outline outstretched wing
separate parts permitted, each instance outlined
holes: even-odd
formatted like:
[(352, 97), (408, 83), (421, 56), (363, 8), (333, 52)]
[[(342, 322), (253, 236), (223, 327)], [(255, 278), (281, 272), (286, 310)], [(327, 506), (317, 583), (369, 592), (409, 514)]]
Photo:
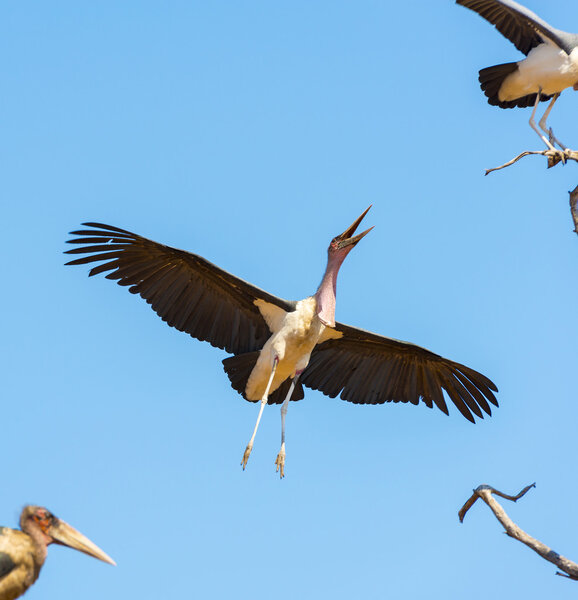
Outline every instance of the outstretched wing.
[(496, 27), (498, 31), (514, 44), (520, 51), (527, 55), (531, 49), (544, 42), (545, 37), (570, 54), (572, 50), (564, 39), (566, 33), (552, 27), (530, 10), (512, 0), (456, 0), (457, 4), (464, 6), (476, 12)]
[(85, 254), (88, 255), (71, 261), (66, 265), (80, 265), (92, 263), (102, 263), (90, 269), (89, 276), (107, 272), (106, 278), (114, 280), (121, 286), (128, 286), (131, 293), (140, 295), (167, 324), (194, 337), (234, 354), (249, 352), (260, 349), (270, 335), (270, 330), (254, 302), (260, 299), (288, 311), (293, 309), (292, 303), (276, 297), (230, 274), (197, 255), (161, 244), (122, 229), (98, 223), (83, 223), (91, 229), (72, 231), (71, 235), (80, 236), (67, 242), (79, 246), (65, 252), (69, 254)]
[(420, 399), (430, 408), (435, 405), (447, 415), (448, 409), (444, 399), (444, 390), (466, 420), (475, 422), (473, 414), (483, 419), (483, 411), (491, 416), (490, 403), (497, 407), (498, 403), (493, 393), (497, 388), (491, 380), (472, 369), (442, 357), (416, 345), (380, 336), (363, 330), (337, 323), (336, 330), (344, 333), (342, 338), (327, 341), (317, 346), (312, 353), (309, 364), (301, 376), (302, 384), (332, 397), (340, 395), (341, 399), (358, 404), (379, 404), (387, 402), (419, 403)]

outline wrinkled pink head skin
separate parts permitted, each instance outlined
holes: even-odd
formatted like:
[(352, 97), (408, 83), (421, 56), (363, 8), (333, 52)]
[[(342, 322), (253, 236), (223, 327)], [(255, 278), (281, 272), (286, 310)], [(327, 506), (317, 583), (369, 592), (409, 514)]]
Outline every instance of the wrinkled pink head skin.
[(328, 249), (328, 260), (326, 270), (321, 283), (315, 295), (317, 303), (317, 314), (324, 325), (331, 327), (335, 326), (336, 281), (339, 270), (343, 262), (348, 254), (355, 246), (373, 227), (366, 230), (359, 234), (354, 236), (355, 231), (371, 207), (371, 204), (354, 222), (352, 225), (341, 234), (335, 237), (331, 242)]
[(20, 520), (20, 526), (23, 531), (30, 534), (34, 537), (43, 541), (44, 545), (48, 545), (55, 541), (50, 532), (57, 519), (53, 514), (45, 508), (36, 506), (27, 506), (22, 512)]

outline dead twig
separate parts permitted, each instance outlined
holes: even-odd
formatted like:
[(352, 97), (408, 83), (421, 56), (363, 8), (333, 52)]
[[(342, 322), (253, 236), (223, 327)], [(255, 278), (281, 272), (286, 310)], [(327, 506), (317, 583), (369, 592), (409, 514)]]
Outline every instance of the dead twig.
[(561, 162), (565, 164), (567, 160), (573, 160), (578, 162), (578, 152), (571, 150), (564, 151), (560, 150), (554, 150), (546, 149), (548, 150), (534, 151), (524, 151), (509, 161), (497, 167), (488, 169), (486, 170), (485, 175), (490, 173), (510, 166), (518, 161), (522, 158), (529, 155), (541, 155), (547, 157), (547, 168), (550, 168)]
[[(478, 498), (482, 499), (490, 508), (504, 528), (507, 535), (522, 542), (548, 561), (556, 565), (563, 572), (557, 572), (556, 574), (578, 581), (578, 564), (560, 555), (538, 540), (532, 537), (517, 526), (508, 516), (502, 507), (495, 499), (492, 494), (515, 502), (526, 494), (536, 484), (532, 484), (527, 486), (516, 495), (512, 496), (503, 493), (487, 485), (481, 485), (474, 490), (472, 495), (458, 512), (460, 523)], [(574, 191), (578, 195), (578, 187)]]
[[(578, 162), (578, 151), (566, 150), (567, 151), (557, 150), (547, 150), (539, 151), (524, 151), (514, 158), (500, 166), (486, 170), (485, 175), (504, 168), (510, 166), (524, 157), (530, 155), (539, 155), (546, 156), (548, 160), (548, 169), (561, 162), (566, 163), (569, 159)], [(574, 232), (578, 235), (578, 185), (575, 189), (569, 192), (571, 214), (574, 225)]]

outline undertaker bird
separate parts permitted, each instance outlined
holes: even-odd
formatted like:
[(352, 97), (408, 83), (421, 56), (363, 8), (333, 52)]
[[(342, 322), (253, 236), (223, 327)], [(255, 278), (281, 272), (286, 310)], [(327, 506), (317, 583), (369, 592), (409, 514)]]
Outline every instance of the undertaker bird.
[[(552, 27), (531, 11), (512, 0), (456, 0), (456, 3), (464, 6), (476, 12), (491, 23), (527, 57), (521, 61), (497, 65), (482, 69), (478, 74), (481, 87), (488, 99), (489, 104), (505, 108), (533, 106), (533, 110), (529, 121), (530, 125), (546, 144), (550, 150), (554, 150), (553, 141), (566, 151), (567, 147), (554, 137), (552, 130), (546, 128), (546, 121), (554, 104), (562, 91), (569, 87), (578, 90), (578, 34), (568, 33)], [(549, 136), (544, 136), (536, 126), (534, 119), (538, 102), (552, 99), (539, 123), (541, 130)]]
[(281, 448), (276, 460), (277, 470), (284, 476), (285, 450), (285, 417), (289, 401), (304, 398), (303, 386), (358, 404), (377, 404), (391, 401), (418, 404), (421, 398), (428, 407), (436, 406), (448, 415), (443, 389), (465, 418), (474, 422), (472, 413), (483, 419), (482, 410), (491, 416), (490, 403), (499, 406), (492, 392), (498, 390), (489, 379), (474, 370), (444, 358), (415, 345), (384, 337), (335, 322), (336, 282), (340, 267), (347, 255), (372, 228), (354, 236), (369, 207), (350, 227), (330, 241), (325, 273), (315, 294), (297, 302), (291, 302), (272, 295), (226, 272), (197, 255), (163, 245), (122, 229), (97, 223), (84, 223), (89, 229), (70, 232), (78, 237), (68, 242), (80, 245), (67, 253), (89, 255), (66, 263), (72, 266), (95, 262), (102, 263), (92, 268), (89, 276), (109, 271), (106, 277), (140, 295), (167, 324), (235, 355), (222, 361), (233, 388), (249, 401), (260, 402), (258, 419), (242, 460), (242, 467), (246, 467), (265, 403), (281, 404)]
[(99, 559), (112, 565), (116, 564), (113, 560), (85, 536), (69, 525), (56, 517), (45, 508), (36, 506), (26, 506), (21, 513), (20, 522), (21, 531), (0, 526), (0, 600), (13, 600), (21, 596), (37, 579), (47, 555), (47, 545), (54, 543), (67, 546)]

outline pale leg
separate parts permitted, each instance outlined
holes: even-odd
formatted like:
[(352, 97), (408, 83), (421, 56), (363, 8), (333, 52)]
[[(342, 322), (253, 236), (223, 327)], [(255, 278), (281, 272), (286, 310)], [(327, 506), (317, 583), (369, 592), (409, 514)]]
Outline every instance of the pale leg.
[(558, 93), (553, 96), (551, 101), (539, 122), (540, 127), (549, 137), (550, 142), (558, 144), (563, 150), (568, 150), (567, 146), (561, 142), (554, 136), (552, 128), (547, 128), (546, 123), (548, 117), (551, 111), (554, 104), (560, 95), (560, 93)]
[(550, 150), (556, 151), (555, 147), (552, 144), (549, 139), (544, 136), (537, 127), (534, 119), (535, 115), (540, 99), (541, 89), (537, 94), (536, 100), (529, 122), (530, 125), (543, 141)]
[(251, 438), (246, 448), (241, 464), (244, 471), (251, 453), (254, 441), (260, 421), (264, 408), (267, 403), (270, 388), (274, 377), (278, 362), (276, 357), (273, 362), (272, 371), (265, 390), (260, 402), (260, 408), (254, 430)]
[(295, 385), (302, 371), (298, 371), (293, 379), (289, 390), (281, 408), (281, 448), (275, 462), (276, 466), (276, 472), (280, 472), (280, 478), (284, 478), (284, 466), (286, 453), (285, 452), (285, 420), (288, 409), (289, 402), (295, 387)]

